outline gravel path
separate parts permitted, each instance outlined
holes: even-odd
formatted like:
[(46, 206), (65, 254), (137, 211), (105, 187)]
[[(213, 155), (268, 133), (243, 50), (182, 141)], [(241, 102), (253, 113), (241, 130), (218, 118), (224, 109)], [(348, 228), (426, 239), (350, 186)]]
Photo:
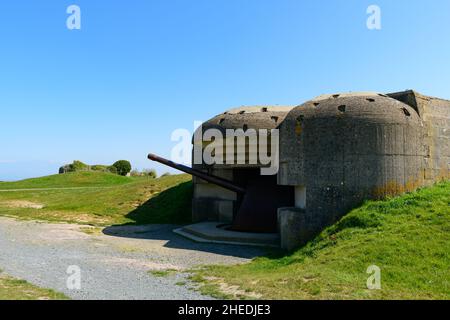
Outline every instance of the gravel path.
[[(176, 235), (171, 230), (177, 226), (167, 225), (133, 226), (123, 227), (110, 227), (100, 232), (89, 234), (85, 233), (86, 226), (66, 224), (55, 224), (18, 220), (0, 217), (0, 268), (8, 274), (28, 281), (39, 286), (54, 289), (74, 299), (211, 299), (193, 290), (190, 282), (180, 286), (180, 282), (186, 282), (186, 275), (183, 270), (199, 265), (212, 264), (232, 264), (245, 262), (254, 257), (263, 254), (263, 249), (250, 247), (196, 243)], [(68, 290), (66, 281), (70, 275), (66, 272), (69, 266), (78, 266), (81, 271), (81, 290)], [(148, 270), (166, 270), (173, 269), (178, 271), (163, 277), (158, 277), (149, 273)]]

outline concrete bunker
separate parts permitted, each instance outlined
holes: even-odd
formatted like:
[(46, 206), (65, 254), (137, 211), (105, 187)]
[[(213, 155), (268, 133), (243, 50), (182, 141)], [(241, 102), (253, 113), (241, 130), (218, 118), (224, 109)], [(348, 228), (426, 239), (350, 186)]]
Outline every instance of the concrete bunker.
[[(241, 129), (245, 132), (252, 129), (279, 129), (279, 170), (275, 176), (261, 176), (258, 171), (265, 166), (260, 163), (220, 164), (194, 163), (193, 222), (210, 221), (209, 226), (215, 227), (206, 231), (194, 226), (184, 227), (181, 233), (188, 236), (213, 242), (267, 244), (273, 244), (291, 250), (311, 239), (325, 227), (335, 222), (350, 210), (367, 199), (376, 199), (400, 194), (434, 182), (450, 178), (450, 101), (421, 95), (413, 90), (389, 94), (369, 93), (344, 93), (321, 96), (296, 107), (247, 107), (230, 110), (204, 123), (200, 130), (214, 128), (222, 132), (228, 129)], [(246, 190), (241, 192), (220, 185), (221, 181), (211, 181), (210, 176), (220, 179)], [(194, 135), (193, 144), (206, 148), (209, 142), (205, 143), (201, 135)], [(249, 156), (250, 146), (245, 147), (245, 156)], [(243, 150), (233, 149), (236, 157)], [(229, 230), (224, 231), (224, 225), (230, 225)]]
[[(251, 163), (250, 159), (252, 154), (260, 152), (260, 141), (252, 148), (251, 137), (245, 136), (241, 150), (237, 142), (238, 138), (234, 138), (232, 151), (234, 160), (243, 159), (240, 164), (236, 161), (231, 164), (220, 164), (208, 165), (203, 162), (194, 164), (192, 168), (217, 176), (224, 178), (246, 189), (245, 194), (225, 191), (221, 188), (204, 180), (194, 176), (193, 221), (217, 221), (224, 224), (230, 224), (229, 230), (245, 232), (270, 233), (276, 233), (278, 229), (277, 216), (277, 208), (294, 204), (294, 188), (287, 186), (280, 186), (277, 182), (276, 175), (261, 175), (260, 171), (264, 165), (258, 161)], [(270, 131), (277, 128), (292, 107), (283, 107), (258, 106), (254, 107), (244, 107), (230, 110), (204, 123), (200, 129), (202, 133), (212, 129), (218, 129), (225, 138), (227, 130), (242, 130), (241, 134), (245, 134), (251, 130), (257, 131), (263, 129)], [(201, 144), (204, 149), (207, 145), (198, 132), (194, 135), (193, 144)], [(226, 139), (223, 143), (223, 152), (225, 153), (231, 141)], [(267, 148), (270, 151), (270, 138), (269, 140)]]

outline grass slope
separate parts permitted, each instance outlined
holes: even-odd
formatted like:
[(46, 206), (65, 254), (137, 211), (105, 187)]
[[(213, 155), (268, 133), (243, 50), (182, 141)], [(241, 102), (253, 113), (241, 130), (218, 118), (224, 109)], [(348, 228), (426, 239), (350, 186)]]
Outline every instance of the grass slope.
[(53, 291), (54, 290), (40, 288), (33, 285), (24, 280), (16, 279), (0, 273), (0, 300), (66, 300), (68, 299), (64, 294)]
[[(236, 266), (209, 266), (196, 271), (192, 278), (202, 284), (201, 291), (221, 297), (236, 297), (225, 293), (223, 288), (234, 288), (234, 291), (241, 292), (237, 297), (255, 296), (271, 299), (450, 299), (450, 181), (428, 188), (424, 188), (413, 193), (382, 201), (371, 201), (352, 211), (336, 224), (326, 229), (313, 241), (291, 254), (283, 256), (273, 255), (256, 259), (250, 263)], [(368, 290), (366, 285), (369, 275), (365, 272), (370, 265), (376, 265), (381, 268), (381, 290)]]
[(14, 182), (0, 182), (0, 190), (24, 189), (43, 188), (58, 188), (97, 187), (101, 187), (114, 186), (129, 183), (134, 180), (130, 177), (125, 177), (114, 174), (89, 171), (84, 172), (77, 172), (64, 174), (52, 175), (44, 177), (30, 179)]
[[(191, 179), (189, 175), (173, 175), (155, 179), (144, 177), (133, 178), (98, 172), (78, 172), (73, 173), (26, 180), (17, 182), (0, 183), (0, 215), (11, 216), (20, 218), (88, 224), (102, 226), (129, 223), (137, 224), (158, 223), (184, 223), (190, 221)], [(19, 191), (1, 192), (1, 190), (17, 190)], [(42, 190), (26, 190), (31, 188), (44, 189)], [(40, 209), (33, 208), (33, 206), (44, 207)], [(63, 189), (76, 187), (81, 189)]]

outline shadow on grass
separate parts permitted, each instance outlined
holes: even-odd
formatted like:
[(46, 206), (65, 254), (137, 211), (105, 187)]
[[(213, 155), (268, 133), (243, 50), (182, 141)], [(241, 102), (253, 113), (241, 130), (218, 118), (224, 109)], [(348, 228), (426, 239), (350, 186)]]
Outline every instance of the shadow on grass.
[(186, 224), (191, 222), (191, 213), (192, 195), (193, 189), (191, 180), (177, 185), (161, 192), (154, 196), (134, 210), (127, 214), (126, 218), (135, 221), (132, 223), (128, 223), (128, 225), (156, 224)]
[(163, 247), (209, 252), (224, 255), (245, 258), (253, 258), (264, 254), (268, 251), (261, 248), (231, 245), (200, 243), (195, 242), (175, 234), (172, 230), (180, 226), (191, 223), (191, 205), (193, 188), (191, 180), (165, 190), (154, 196), (137, 208), (125, 216), (134, 222), (121, 225), (110, 226), (102, 230), (104, 234), (110, 236), (128, 238), (167, 241)]

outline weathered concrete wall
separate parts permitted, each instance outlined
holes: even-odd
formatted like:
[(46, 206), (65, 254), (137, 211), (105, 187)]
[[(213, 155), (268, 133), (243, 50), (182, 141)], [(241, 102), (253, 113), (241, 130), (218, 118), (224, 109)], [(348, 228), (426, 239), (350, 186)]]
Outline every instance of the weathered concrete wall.
[[(233, 192), (216, 185), (207, 182), (194, 176), (193, 179), (193, 184), (194, 188), (193, 192), (192, 211), (193, 222), (206, 221), (217, 221), (227, 223), (232, 221), (237, 199), (237, 195)], [(215, 169), (211, 168), (208, 173), (228, 180), (233, 181), (234, 177), (232, 169)], [(204, 173), (209, 170), (203, 169)]]
[(389, 96), (404, 102), (415, 108), (423, 122), (423, 142), (425, 149), (425, 155), (423, 161), (424, 179), (426, 184), (430, 184), (443, 179), (450, 179), (450, 101), (432, 97), (425, 96), (411, 90), (403, 92), (389, 94)]
[[(241, 129), (245, 131), (249, 129), (274, 129), (283, 121), (288, 112), (294, 107), (291, 106), (277, 107), (269, 106), (252, 106), (248, 107), (242, 107), (229, 110), (205, 122), (198, 130), (219, 129), (224, 135), (227, 129)], [(215, 185), (194, 177), (193, 181), (194, 185), (193, 204), (193, 221), (210, 221), (231, 222), (236, 211), (239, 200), (235, 193)], [(261, 164), (223, 164), (208, 166), (202, 163), (193, 165), (194, 168), (223, 178), (245, 187), (246, 182), (241, 179), (242, 174), (235, 175), (238, 170), (243, 169), (260, 168)], [(239, 154), (237, 148), (235, 148), (234, 158), (237, 159), (239, 155), (249, 160), (249, 150), (248, 139), (246, 139), (245, 154)], [(197, 131), (193, 138), (193, 144), (199, 144), (204, 148), (208, 143), (203, 142)], [(226, 141), (223, 141), (224, 147), (223, 153), (225, 152), (226, 146)], [(267, 149), (270, 150), (270, 143)]]
[[(334, 222), (351, 209), (365, 200), (400, 194), (443, 179), (450, 179), (450, 101), (424, 96), (412, 90), (390, 94), (362, 93), (324, 95), (295, 108), (285, 108), (257, 107), (234, 109), (217, 116), (205, 123), (203, 129), (216, 128), (221, 130), (241, 128), (245, 129), (280, 128), (280, 169), (278, 175), (278, 184), (296, 187), (296, 203), (303, 208), (279, 208), (278, 219), (283, 247), (290, 249), (307, 241), (326, 226)], [(194, 178), (193, 216), (195, 221), (211, 220), (230, 221), (239, 204), (236, 194)], [(238, 183), (242, 182), (243, 175), (241, 169), (247, 165), (206, 166), (202, 164), (194, 167)]]
[(425, 143), (427, 146), (424, 166), (426, 170), (425, 178), (428, 181), (435, 181), (447, 179), (450, 179), (450, 101), (417, 95), (419, 107), (424, 109), (423, 115), (425, 126), (427, 133), (425, 137)]
[[(204, 132), (209, 129), (217, 129), (225, 136), (227, 129), (240, 130), (244, 132), (248, 132), (252, 129), (258, 130), (263, 129), (269, 130), (277, 128), (281, 124), (288, 113), (294, 107), (286, 106), (252, 106), (248, 107), (242, 107), (229, 110), (221, 114), (216, 116), (202, 124), (202, 127), (198, 129), (193, 139), (193, 144), (201, 145), (204, 149), (210, 142), (200, 140), (203, 136), (197, 133), (201, 130)], [(252, 164), (248, 162), (252, 148), (249, 147), (250, 138), (246, 137), (244, 144), (245, 150), (242, 154), (237, 146), (237, 139), (233, 139), (234, 153), (234, 159), (241, 157), (247, 160), (246, 163), (222, 164), (214, 164), (214, 168), (258, 168), (262, 165), (258, 163)], [(226, 155), (227, 141), (218, 139), (214, 141), (223, 143), (223, 150), (216, 150), (216, 155)], [(258, 147), (252, 155), (258, 155)], [(270, 150), (270, 140), (269, 138), (267, 149)], [(225, 156), (223, 156), (223, 160), (225, 163)]]
[(318, 232), (366, 199), (379, 198), (412, 190), (424, 183), (421, 167), (424, 155), (422, 132), (422, 122), (417, 112), (410, 106), (383, 95), (369, 94), (352, 96), (338, 95), (308, 102), (292, 110), (280, 127), (280, 169), (278, 179), (279, 185), (306, 186), (306, 201), (305, 214), (309, 219), (304, 227), (313, 233)]
[(312, 213), (303, 209), (295, 208), (278, 208), (278, 225), (280, 237), (280, 245), (283, 249), (291, 251), (295, 249), (302, 243), (314, 236), (314, 230), (311, 228), (305, 228), (305, 226), (311, 225)]

